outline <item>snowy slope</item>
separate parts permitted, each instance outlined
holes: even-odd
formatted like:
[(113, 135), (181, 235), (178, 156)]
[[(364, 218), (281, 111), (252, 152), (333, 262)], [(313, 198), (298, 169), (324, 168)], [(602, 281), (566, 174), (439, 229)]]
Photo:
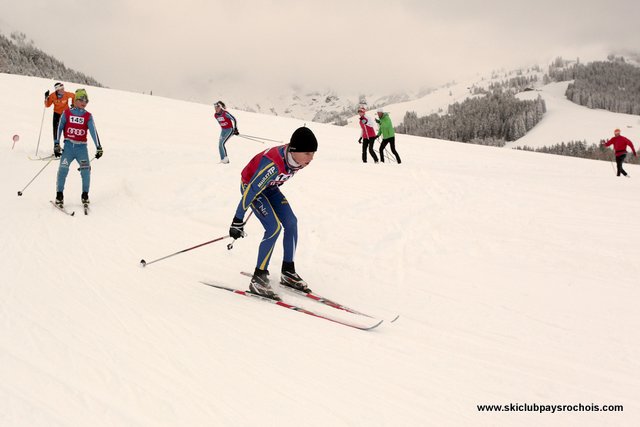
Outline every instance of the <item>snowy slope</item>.
[[(473, 94), (473, 87), (478, 88), (487, 89), (493, 83), (498, 83), (505, 82), (512, 78), (519, 77), (531, 77), (536, 76), (540, 82), (544, 73), (535, 70), (535, 66), (531, 68), (507, 71), (494, 71), (491, 76), (473, 76), (458, 82), (452, 82), (433, 90), (429, 91), (424, 95), (408, 101), (396, 103), (389, 103), (384, 106), (384, 110), (390, 114), (396, 125), (402, 122), (406, 112), (412, 111), (417, 113), (419, 117), (433, 114), (446, 113), (449, 105), (466, 100), (471, 97), (478, 96)], [(357, 126), (358, 117), (355, 113), (349, 121), (351, 126)]]
[[(399, 321), (362, 332), (201, 285), (200, 280), (214, 280), (244, 289), (248, 279), (237, 272), (252, 269), (262, 228), (253, 218), (246, 227), (249, 235), (228, 252), (223, 243), (210, 245), (140, 269), (139, 260), (157, 258), (226, 234), (239, 197), (239, 172), (251, 156), (265, 147), (237, 137), (229, 141), (230, 165), (217, 164), (217, 128), (209, 106), (91, 87), (89, 109), (94, 114), (106, 155), (93, 163), (91, 216), (66, 217), (47, 203), (54, 196), (55, 165), (50, 165), (20, 198), (16, 194), (44, 164), (26, 159), (34, 153), (42, 114), (41, 95), (52, 81), (0, 74), (0, 161), (3, 213), (0, 217), (0, 426), (290, 426), (557, 425), (568, 426), (639, 424), (640, 373), (638, 331), (640, 207), (640, 169), (628, 166), (632, 179), (616, 178), (608, 163), (400, 136), (397, 143), (404, 164), (361, 164), (352, 129), (311, 124), (321, 144), (313, 164), (282, 187), (299, 219), (298, 270), (317, 292), (387, 320), (400, 313)], [(624, 404), (624, 412), (480, 413), (476, 404)], [(301, 121), (238, 111), (241, 132), (285, 141)], [(65, 196), (69, 208), (79, 209), (80, 177), (72, 167)], [(40, 151), (51, 151), (50, 114), (47, 110)], [(290, 297), (307, 308), (329, 313), (336, 310)], [(270, 268), (276, 279), (282, 252), (279, 247)], [(12, 152), (11, 137), (16, 132), (22, 137)]]
[(569, 82), (558, 82), (542, 86), (538, 91), (524, 92), (517, 95), (521, 99), (535, 99), (539, 94), (545, 101), (547, 112), (541, 121), (523, 137), (516, 141), (505, 144), (507, 148), (521, 146), (540, 147), (545, 145), (549, 146), (563, 142), (578, 141), (586, 141), (590, 144), (599, 144), (602, 139), (612, 138), (614, 129), (620, 128), (623, 134), (635, 142), (640, 136), (640, 116), (611, 112), (599, 109), (591, 109), (574, 103), (566, 99), (565, 94)]
[[(516, 95), (521, 100), (533, 100), (539, 96), (545, 100), (547, 111), (543, 119), (529, 132), (524, 137), (506, 144), (505, 148), (527, 146), (535, 148), (573, 141), (587, 141), (590, 145), (612, 137), (614, 129), (618, 128), (633, 141), (638, 141), (640, 137), (640, 117), (631, 115), (584, 107), (567, 100), (564, 94), (570, 82), (556, 82), (542, 86), (542, 73), (537, 73), (532, 70), (521, 75), (526, 76), (538, 75), (538, 83), (533, 91), (522, 92)], [(456, 102), (461, 102), (472, 96), (469, 88), (473, 86), (487, 88), (491, 82), (503, 81), (516, 76), (516, 70), (509, 73), (495, 73), (493, 78), (470, 79), (466, 81), (444, 86), (420, 98), (407, 102), (387, 105), (383, 108), (390, 114), (395, 125), (402, 123), (406, 111), (415, 111), (420, 116), (447, 111), (448, 106)], [(349, 127), (358, 128), (357, 118), (355, 114), (349, 121)]]

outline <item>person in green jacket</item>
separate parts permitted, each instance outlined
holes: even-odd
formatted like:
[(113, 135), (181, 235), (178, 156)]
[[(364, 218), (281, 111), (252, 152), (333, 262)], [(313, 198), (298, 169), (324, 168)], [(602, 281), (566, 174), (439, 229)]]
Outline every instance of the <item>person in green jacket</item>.
[(393, 125), (389, 116), (382, 108), (377, 110), (377, 114), (380, 120), (376, 120), (379, 124), (379, 128), (377, 136), (378, 137), (382, 136), (382, 141), (379, 149), (380, 155), (380, 160), (384, 163), (384, 150), (387, 145), (389, 145), (392, 153), (395, 155), (398, 164), (400, 164), (401, 160), (399, 155), (396, 150), (395, 145), (395, 133)]

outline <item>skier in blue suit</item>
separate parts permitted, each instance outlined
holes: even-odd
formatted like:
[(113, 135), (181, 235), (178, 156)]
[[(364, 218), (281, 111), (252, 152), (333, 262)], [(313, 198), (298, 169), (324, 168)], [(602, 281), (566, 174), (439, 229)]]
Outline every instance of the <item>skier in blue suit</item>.
[(306, 283), (296, 272), (294, 262), (298, 236), (297, 219), (288, 201), (279, 188), (297, 172), (310, 164), (318, 147), (317, 139), (311, 130), (302, 126), (293, 133), (289, 144), (270, 148), (255, 155), (243, 170), (241, 176), (241, 199), (236, 209), (229, 234), (234, 239), (244, 237), (243, 228), (245, 223), (243, 219), (247, 210), (251, 208), (266, 230), (259, 246), (257, 263), (249, 288), (250, 292), (276, 300), (280, 300), (279, 296), (271, 289), (268, 276), (268, 266), (279, 235), (284, 229), (284, 254), (281, 273), (281, 284), (306, 293), (311, 292)]
[[(59, 207), (63, 206), (63, 194), (66, 180), (71, 162), (75, 160), (79, 163), (82, 182), (82, 189), (81, 200), (83, 204), (89, 204), (90, 174), (90, 163), (87, 146), (88, 132), (91, 136), (97, 149), (95, 157), (98, 159), (104, 154), (99, 139), (92, 114), (85, 109), (88, 102), (88, 96), (85, 89), (78, 89), (75, 93), (74, 107), (65, 110), (61, 116), (54, 145), (54, 153), (55, 157), (61, 157), (57, 175), (56, 203)], [(60, 147), (60, 137), (64, 135), (64, 151)]]

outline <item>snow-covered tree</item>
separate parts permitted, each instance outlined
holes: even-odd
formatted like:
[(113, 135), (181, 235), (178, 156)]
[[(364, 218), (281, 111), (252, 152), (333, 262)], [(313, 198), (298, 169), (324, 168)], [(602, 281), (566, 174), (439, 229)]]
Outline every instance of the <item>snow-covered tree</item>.
[(97, 86), (103, 86), (93, 78), (84, 74), (68, 68), (60, 61), (38, 49), (34, 45), (32, 41), (27, 39), (24, 33), (15, 32), (11, 34), (10, 39), (0, 34), (0, 72), (11, 74), (33, 76)]

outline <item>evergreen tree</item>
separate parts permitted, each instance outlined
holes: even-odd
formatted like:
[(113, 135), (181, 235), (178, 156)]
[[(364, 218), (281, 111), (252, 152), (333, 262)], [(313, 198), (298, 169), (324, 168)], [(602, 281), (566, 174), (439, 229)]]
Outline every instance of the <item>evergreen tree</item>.
[(48, 78), (54, 80), (58, 80), (90, 85), (95, 86), (103, 86), (91, 77), (66, 67), (63, 63), (48, 55), (35, 47), (32, 41), (27, 39), (24, 33), (15, 32), (11, 34), (11, 40), (0, 34), (0, 72), (5, 73)]
[[(585, 141), (575, 141), (563, 142), (550, 146), (546, 146), (535, 148), (525, 146), (521, 147), (516, 147), (517, 150), (532, 151), (536, 152), (577, 157), (595, 160), (614, 161), (615, 157), (613, 150), (604, 146), (605, 140), (601, 140), (599, 144), (589, 144)], [(626, 162), (633, 164), (640, 164), (640, 159), (633, 156), (628, 156)]]
[(530, 101), (523, 101), (516, 98), (511, 89), (503, 90), (503, 86), (495, 86), (491, 94), (481, 97), (470, 98), (460, 103), (451, 104), (445, 115), (433, 114), (423, 117), (418, 117), (416, 113), (411, 111), (406, 113), (402, 123), (397, 128), (398, 132), (421, 136), (480, 144), (503, 146), (505, 142), (515, 140), (523, 136), (541, 120), (546, 109), (544, 102), (541, 97)]
[(627, 63), (623, 57), (608, 56), (609, 61), (593, 62), (585, 65), (578, 62), (569, 67), (562, 66), (558, 67), (558, 60), (550, 66), (548, 76), (545, 76), (545, 81), (560, 81), (575, 80), (567, 86), (565, 96), (572, 102), (591, 108), (605, 109), (609, 111), (629, 114), (640, 115), (640, 68)]

